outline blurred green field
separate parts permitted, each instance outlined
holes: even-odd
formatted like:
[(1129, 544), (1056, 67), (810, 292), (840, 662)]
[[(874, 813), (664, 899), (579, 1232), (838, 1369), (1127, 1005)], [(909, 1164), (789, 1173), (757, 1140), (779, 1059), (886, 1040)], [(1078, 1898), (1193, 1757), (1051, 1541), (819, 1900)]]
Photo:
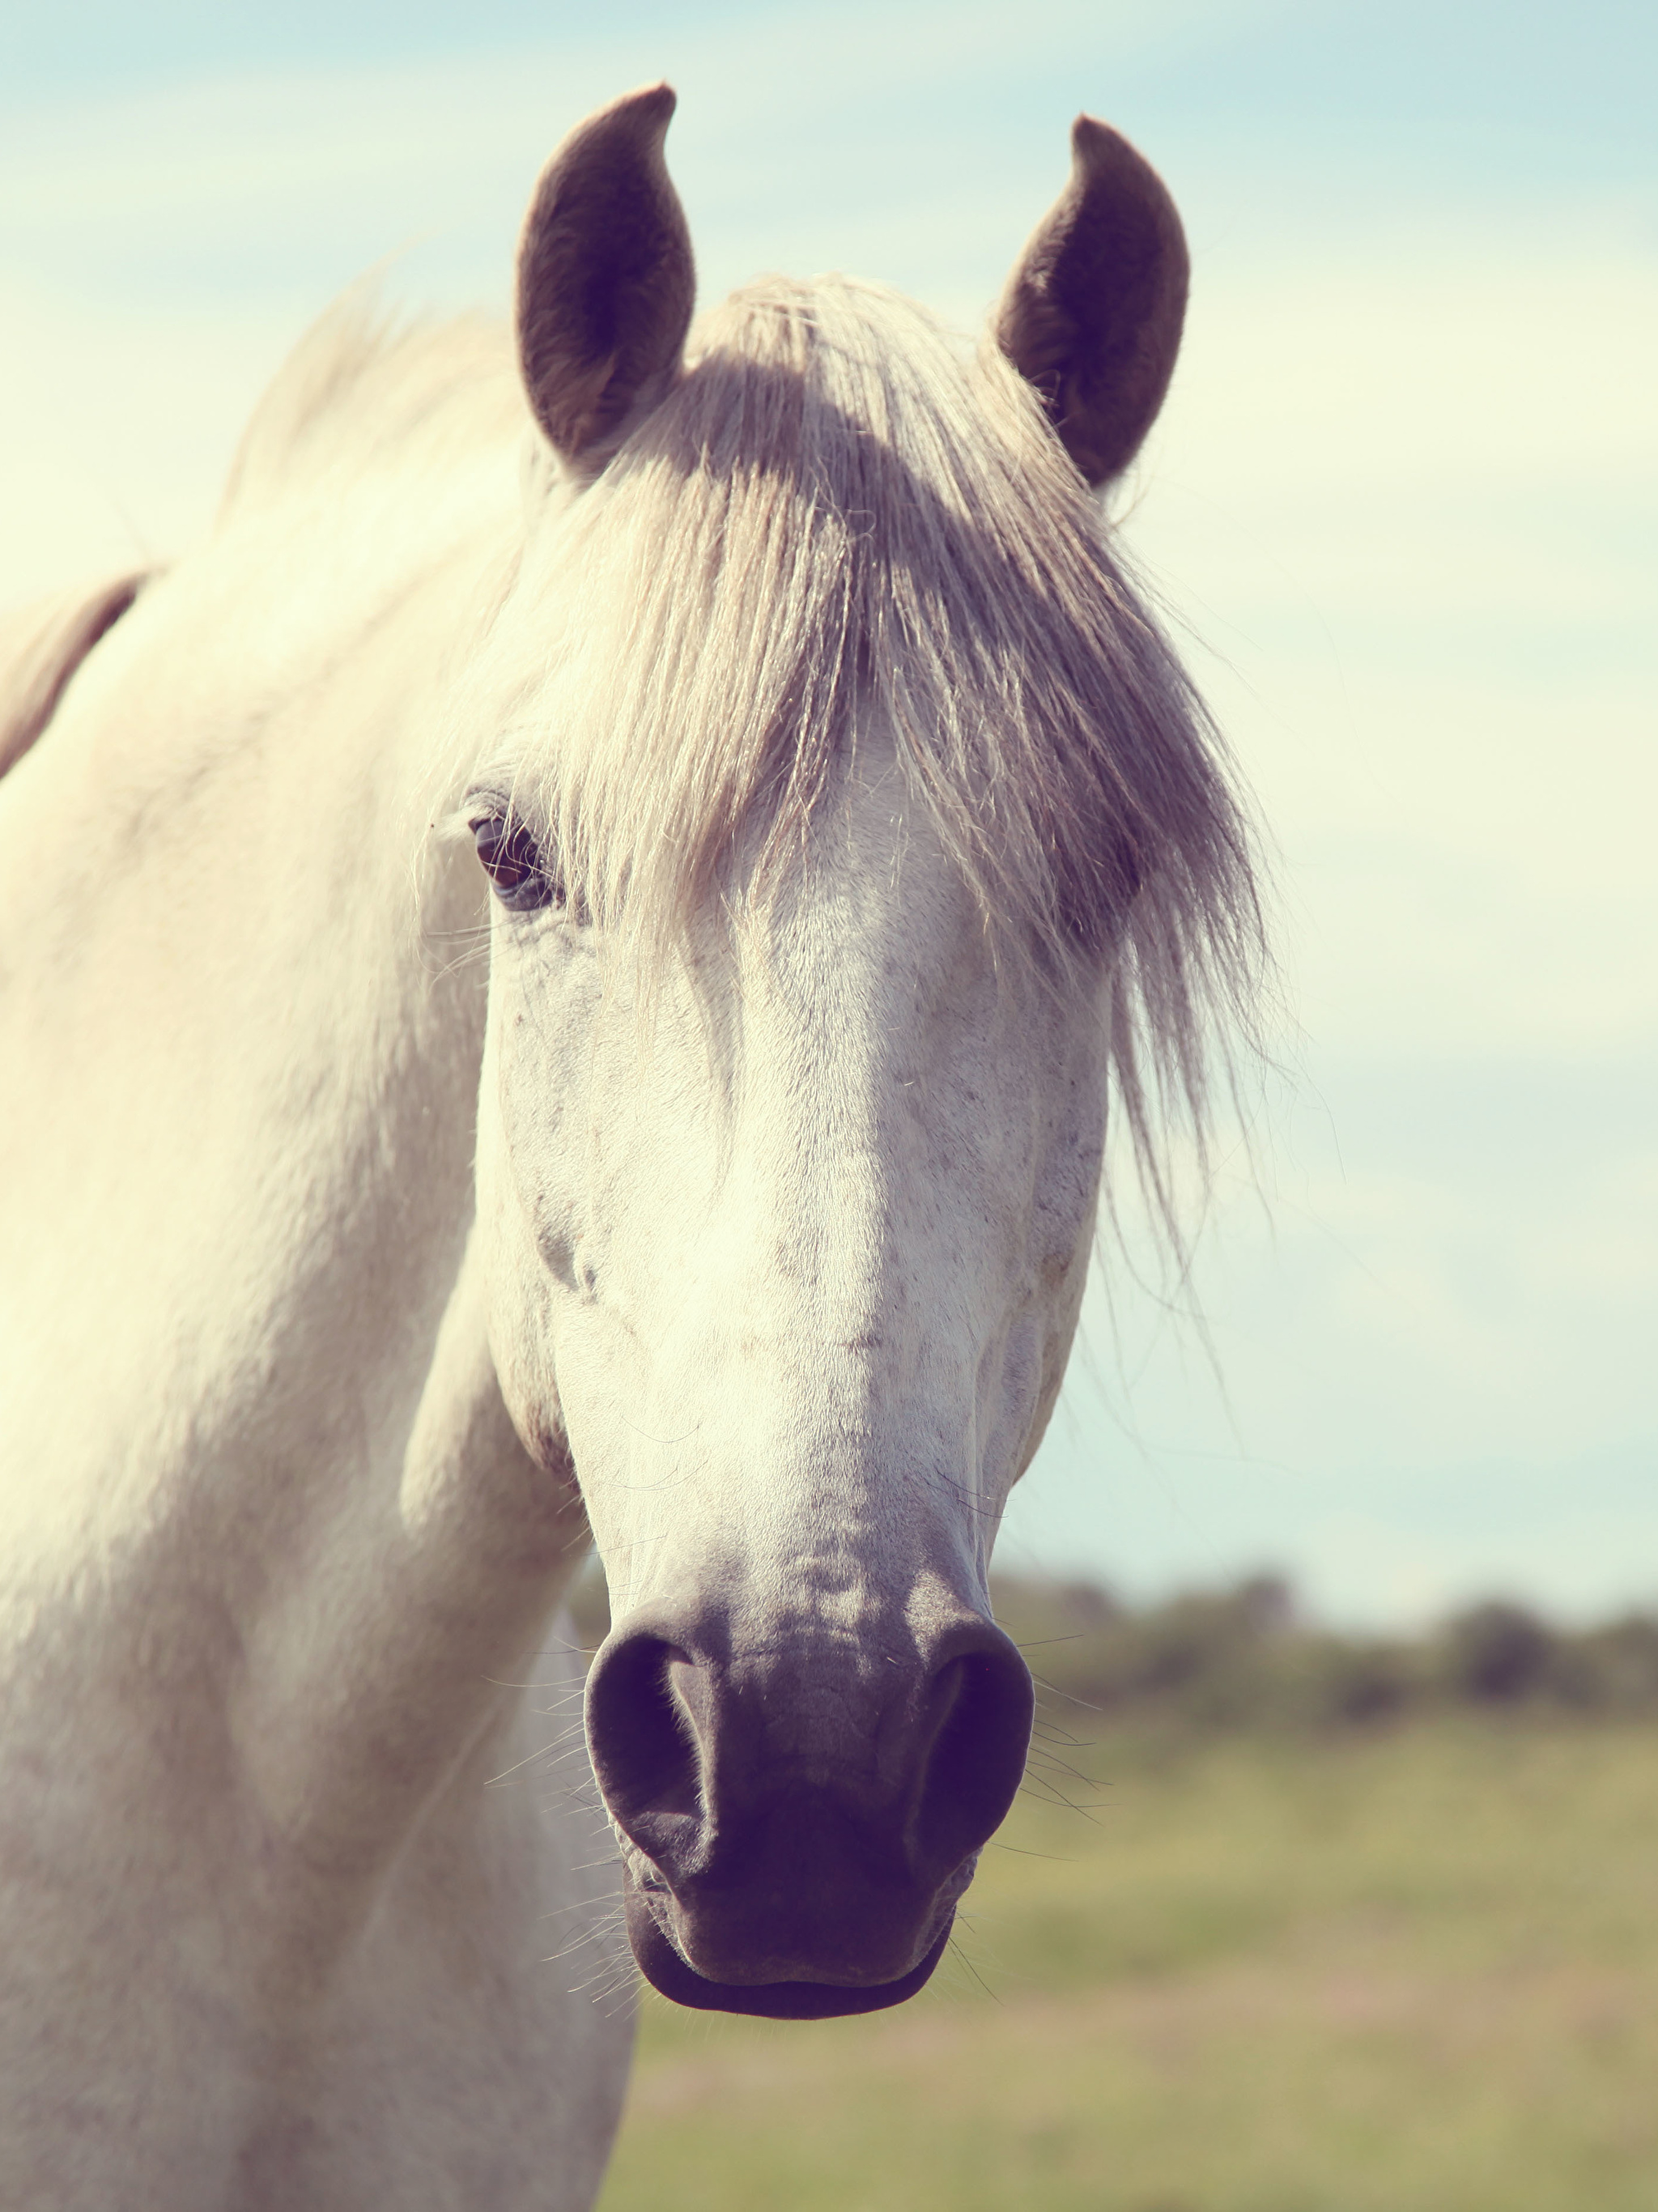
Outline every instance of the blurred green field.
[(1088, 1760), (1102, 1787), (1069, 1790), (1084, 1810), (1043, 1802), (1042, 1769), (983, 1862), (954, 1954), (924, 1996), (893, 2013), (837, 2023), (748, 2023), (644, 2002), (639, 2068), (601, 2212), (1652, 2212), (1658, 2204), (1658, 1727), (1531, 1714), (1424, 1717), (1389, 1732), (1212, 1738), (1114, 1729)]

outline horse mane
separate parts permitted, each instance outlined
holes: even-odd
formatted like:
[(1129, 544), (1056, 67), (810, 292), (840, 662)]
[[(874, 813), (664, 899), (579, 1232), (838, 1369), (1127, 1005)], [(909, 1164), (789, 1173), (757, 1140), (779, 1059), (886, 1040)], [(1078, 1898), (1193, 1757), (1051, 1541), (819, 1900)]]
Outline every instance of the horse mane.
[(1120, 1102), (1167, 1219), (1162, 1134), (1175, 1121), (1201, 1138), (1211, 1034), (1248, 1023), (1266, 957), (1251, 837), (1218, 735), (1029, 386), (993, 347), (969, 361), (926, 313), (892, 291), (835, 276), (804, 283), (767, 278), (702, 320), (684, 374), (593, 483), (533, 533), (492, 647), (478, 763), (548, 836), (571, 895), (621, 933), (665, 940), (713, 895), (762, 896), (808, 860), (808, 836), (868, 708), (890, 726), (901, 764), (974, 895), (997, 956), (1060, 981), (1108, 965), (1110, 1042)]
[(355, 479), (380, 468), (403, 471), (423, 463), (440, 468), (462, 450), (477, 450), (482, 434), (510, 442), (523, 431), (525, 407), (506, 356), (498, 325), (486, 316), (460, 317), (444, 322), (402, 320), (383, 305), (375, 279), (355, 286), (325, 312), (301, 339), (255, 408), (234, 458), (219, 510), (220, 526), (254, 507), (339, 477)]

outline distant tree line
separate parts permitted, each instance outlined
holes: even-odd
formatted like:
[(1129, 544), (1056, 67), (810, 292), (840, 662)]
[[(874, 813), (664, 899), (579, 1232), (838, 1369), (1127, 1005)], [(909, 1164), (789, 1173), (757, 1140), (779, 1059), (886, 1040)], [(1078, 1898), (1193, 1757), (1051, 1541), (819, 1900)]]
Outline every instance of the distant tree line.
[(1210, 1729), (1272, 1726), (1361, 1729), (1443, 1709), (1658, 1717), (1658, 1615), (1637, 1611), (1582, 1631), (1552, 1625), (1529, 1608), (1499, 1598), (1471, 1606), (1413, 1638), (1336, 1632), (1304, 1620), (1285, 1580), (1262, 1574), (1220, 1591), (1188, 1593), (1136, 1608), (1096, 1583), (1006, 1576), (992, 1580), (996, 1616), (1023, 1651), (1041, 1686), (1046, 1716), (1085, 1735), (1088, 1721), (1165, 1720)]

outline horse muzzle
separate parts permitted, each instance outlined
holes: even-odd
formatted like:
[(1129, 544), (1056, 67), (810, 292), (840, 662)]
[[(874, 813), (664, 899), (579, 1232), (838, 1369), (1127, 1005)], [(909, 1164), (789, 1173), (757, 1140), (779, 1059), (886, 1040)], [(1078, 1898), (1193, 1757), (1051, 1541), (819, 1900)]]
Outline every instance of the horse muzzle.
[(598, 1653), (588, 1686), (587, 1729), (594, 1772), (623, 1843), (628, 1929), (638, 1966), (660, 1993), (690, 2007), (784, 2017), (819, 2017), (879, 2009), (914, 1995), (936, 1967), (981, 1848), (1004, 1816), (1022, 1777), (1034, 1704), (1029, 1674), (1008, 1638), (978, 1615), (964, 1615), (908, 1651), (731, 1640), (719, 1621), (623, 1624)]

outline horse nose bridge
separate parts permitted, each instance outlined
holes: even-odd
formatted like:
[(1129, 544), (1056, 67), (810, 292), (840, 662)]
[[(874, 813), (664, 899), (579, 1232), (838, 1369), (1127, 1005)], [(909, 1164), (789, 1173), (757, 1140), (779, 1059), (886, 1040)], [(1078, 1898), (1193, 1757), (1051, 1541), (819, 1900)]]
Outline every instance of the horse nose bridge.
[(806, 1308), (831, 1327), (838, 1308), (848, 1317), (842, 1334), (859, 1334), (859, 1322), (890, 1301), (893, 1274), (909, 1259), (918, 1223), (907, 1197), (916, 1174), (914, 1028), (885, 1004), (890, 986), (861, 973), (870, 963), (847, 954), (828, 979), (817, 973), (794, 975), (792, 991), (769, 975), (745, 1009), (743, 1080), (738, 1082), (714, 1211), (734, 1231), (718, 1246), (740, 1274), (763, 1287), (768, 1310)]
[(734, 1142), (714, 1179), (677, 1217), (657, 1224), (646, 1263), (652, 1281), (672, 1278), (673, 1304), (657, 1337), (656, 1359), (694, 1387), (731, 1363), (759, 1358), (777, 1370), (796, 1366), (827, 1343), (868, 1344), (893, 1306), (897, 1267), (890, 1168), (873, 1150), (821, 1143), (818, 1133), (804, 1119)]
[[(978, 1147), (953, 1141), (975, 1121), (951, 1082), (936, 1083), (929, 1024), (915, 1013), (872, 1015), (865, 1000), (889, 985), (854, 983), (843, 995), (802, 982), (801, 1004), (781, 1002), (774, 977), (744, 1011), (744, 1039), (720, 1143), (674, 1218), (667, 1244), (656, 1235), (652, 1272), (674, 1279), (676, 1369), (707, 1379), (732, 1359), (757, 1355), (777, 1371), (818, 1366), (823, 1355), (850, 1352), (908, 1389), (925, 1366), (932, 1387), (957, 1400), (970, 1393), (983, 1339), (994, 1327), (1010, 1268), (1008, 1210), (997, 1176), (984, 1176)], [(837, 1392), (863, 1386), (852, 1371), (824, 1379)]]
[(747, 1181), (748, 1231), (735, 1255), (744, 1311), (756, 1334), (799, 1342), (867, 1340), (891, 1305), (901, 1257), (896, 1248), (893, 1170), (872, 1134), (856, 1143), (845, 1135), (796, 1125), (767, 1145), (766, 1156), (741, 1164)]

